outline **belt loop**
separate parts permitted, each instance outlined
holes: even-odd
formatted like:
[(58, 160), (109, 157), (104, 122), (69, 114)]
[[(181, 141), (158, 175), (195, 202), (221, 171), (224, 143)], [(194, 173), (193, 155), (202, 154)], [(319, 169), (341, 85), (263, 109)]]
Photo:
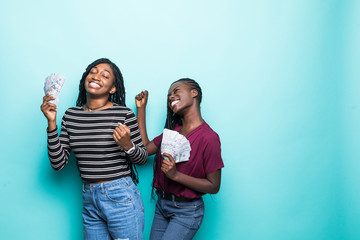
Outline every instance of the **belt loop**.
[(104, 194), (104, 183), (101, 183), (100, 188), (101, 186), (101, 193)]
[(157, 190), (157, 192), (162, 199), (164, 199), (165, 195), (164, 191), (160, 190)]
[(82, 190), (84, 194), (85, 192), (85, 183), (82, 184)]

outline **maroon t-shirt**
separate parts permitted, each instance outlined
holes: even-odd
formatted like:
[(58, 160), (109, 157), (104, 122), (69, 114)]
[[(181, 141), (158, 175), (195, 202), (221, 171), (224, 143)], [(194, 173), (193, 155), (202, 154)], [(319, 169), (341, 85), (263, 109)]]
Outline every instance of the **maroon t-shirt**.
[[(221, 145), (219, 137), (217, 133), (211, 129), (209, 125), (204, 121), (201, 125), (186, 135), (187, 140), (190, 142), (191, 148), (189, 161), (185, 162), (177, 163), (176, 167), (178, 171), (190, 176), (198, 178), (205, 178), (206, 174), (213, 172), (224, 167), (223, 161), (221, 155)], [(154, 174), (154, 188), (161, 189), (166, 192), (171, 193), (177, 196), (183, 196), (192, 199), (201, 197), (205, 193), (198, 192), (169, 179), (161, 170), (161, 164), (163, 160), (163, 157), (158, 156), (158, 170)], [(158, 148), (162, 139), (162, 134), (152, 140)], [(178, 131), (182, 128), (180, 125), (176, 125), (173, 131)]]

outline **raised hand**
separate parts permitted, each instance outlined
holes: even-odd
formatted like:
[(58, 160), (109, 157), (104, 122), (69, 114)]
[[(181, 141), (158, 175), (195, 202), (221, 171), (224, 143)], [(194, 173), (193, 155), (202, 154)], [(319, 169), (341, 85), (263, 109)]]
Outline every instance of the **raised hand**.
[(55, 129), (56, 129), (56, 121), (57, 107), (55, 104), (48, 102), (56, 99), (49, 94), (48, 94), (43, 97), (43, 102), (40, 108), (46, 118), (47, 118), (48, 122), (48, 130), (51, 131)]
[(43, 97), (43, 102), (40, 108), (44, 115), (47, 119), (49, 121), (56, 121), (57, 106), (55, 104), (48, 102), (56, 99), (49, 94), (48, 94)]
[(135, 96), (136, 107), (139, 108), (145, 108), (147, 103), (148, 97), (148, 92), (147, 90), (143, 90), (142, 92)]
[(133, 144), (130, 137), (130, 130), (127, 126), (120, 123), (119, 124), (115, 129), (113, 133), (113, 138), (117, 144), (121, 147), (126, 151), (133, 147)]

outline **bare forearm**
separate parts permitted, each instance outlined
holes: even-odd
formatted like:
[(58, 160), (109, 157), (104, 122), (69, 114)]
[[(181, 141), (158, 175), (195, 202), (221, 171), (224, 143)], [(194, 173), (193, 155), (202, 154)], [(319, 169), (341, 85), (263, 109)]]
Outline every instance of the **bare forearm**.
[(137, 117), (138, 125), (140, 133), (143, 143), (147, 150), (149, 156), (155, 153), (157, 148), (153, 142), (150, 142), (147, 134), (146, 125), (146, 113), (145, 108), (138, 108), (137, 111)]
[(138, 108), (137, 111), (137, 121), (139, 126), (139, 130), (140, 132), (141, 138), (145, 146), (149, 143), (149, 140), (146, 129), (146, 113), (145, 108)]
[(187, 187), (199, 192), (206, 193), (215, 194), (219, 191), (220, 185), (220, 171), (216, 174), (215, 178), (198, 178), (187, 175), (177, 171), (176, 175), (173, 179), (173, 181), (175, 181), (186, 186)]

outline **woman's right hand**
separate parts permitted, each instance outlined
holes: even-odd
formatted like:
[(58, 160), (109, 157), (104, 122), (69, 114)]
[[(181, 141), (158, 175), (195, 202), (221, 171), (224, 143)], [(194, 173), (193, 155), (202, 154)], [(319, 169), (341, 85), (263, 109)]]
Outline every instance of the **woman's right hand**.
[(136, 107), (139, 108), (146, 108), (147, 101), (148, 99), (148, 92), (147, 90), (143, 90), (142, 92), (135, 96)]
[(56, 99), (49, 94), (48, 94), (43, 97), (43, 102), (41, 106), (41, 110), (46, 118), (47, 118), (48, 122), (56, 122), (56, 119), (57, 107), (55, 104), (48, 102)]

